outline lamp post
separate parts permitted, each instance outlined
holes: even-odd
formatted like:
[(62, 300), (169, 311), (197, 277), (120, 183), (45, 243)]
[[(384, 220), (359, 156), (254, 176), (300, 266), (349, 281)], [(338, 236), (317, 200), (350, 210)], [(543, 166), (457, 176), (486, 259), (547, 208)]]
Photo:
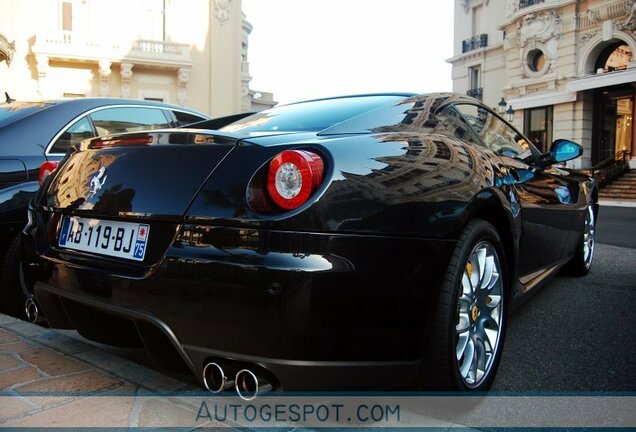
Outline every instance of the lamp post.
[(514, 114), (515, 112), (511, 105), (508, 105), (508, 102), (503, 98), (505, 97), (501, 97), (501, 99), (499, 103), (498, 104), (498, 110), (499, 114), (503, 116), (505, 115), (505, 119), (509, 122), (512, 122), (514, 119)]
[(514, 114), (515, 112), (511, 105), (510, 105), (506, 111), (506, 120), (511, 123), (513, 122), (514, 118)]
[(499, 103), (498, 104), (498, 111), (501, 115), (505, 114), (507, 103), (503, 97), (502, 97)]

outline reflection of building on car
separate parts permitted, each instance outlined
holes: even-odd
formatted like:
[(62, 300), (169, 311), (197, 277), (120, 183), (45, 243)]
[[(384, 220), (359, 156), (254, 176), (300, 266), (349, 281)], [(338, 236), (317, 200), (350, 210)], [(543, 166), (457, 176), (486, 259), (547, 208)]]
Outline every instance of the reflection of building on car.
[[(163, 128), (177, 127), (207, 119), (205, 115), (184, 108), (156, 102), (100, 98), (42, 102), (20, 102), (11, 100), (7, 103), (0, 104), (0, 179), (0, 252), (1, 259), (0, 298), (0, 311), (18, 316), (24, 316), (24, 301), (26, 294), (21, 275), (18, 234), (27, 221), (27, 204), (38, 187), (38, 172), (41, 165), (48, 161), (54, 166), (53, 162), (61, 160), (69, 148), (83, 140), (105, 134)], [(60, 190), (66, 190), (73, 185), (62, 185)]]
[[(451, 390), (486, 390), (492, 384), (503, 347), (508, 312), (563, 267), (584, 275), (592, 264), (597, 199), (595, 182), (581, 172), (553, 169), (553, 163), (581, 156), (578, 144), (558, 139), (548, 153), (541, 153), (516, 130), (479, 101), (452, 94), (384, 94), (323, 99), (282, 106), (253, 115), (200, 123), (200, 129), (150, 131), (89, 140), (76, 147), (45, 182), (30, 208), (31, 221), (25, 230), (26, 281), (34, 302), (52, 327), (74, 328), (86, 337), (107, 344), (145, 347), (159, 366), (192, 373), (212, 392), (235, 388), (244, 399), (254, 398), (264, 387), (288, 390), (386, 389), (411, 384)], [(563, 203), (563, 187), (571, 191), (571, 201)]]

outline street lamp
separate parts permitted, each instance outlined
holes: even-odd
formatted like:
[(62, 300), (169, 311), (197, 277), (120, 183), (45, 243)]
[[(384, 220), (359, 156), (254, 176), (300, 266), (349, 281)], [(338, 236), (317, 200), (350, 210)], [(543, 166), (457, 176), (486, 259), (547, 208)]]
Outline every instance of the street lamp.
[(514, 112), (515, 112), (511, 105), (508, 105), (508, 102), (503, 98), (505, 97), (501, 97), (501, 99), (499, 103), (498, 104), (498, 111), (501, 116), (505, 116), (505, 117), (508, 122), (512, 122), (514, 119)]
[(506, 111), (507, 103), (504, 99), (504, 97), (501, 97), (501, 99), (499, 103), (498, 104), (499, 110), (498, 108), (499, 114), (504, 115)]
[(511, 123), (513, 122), (514, 118), (514, 114), (515, 112), (511, 105), (509, 106), (505, 113), (506, 115), (506, 120)]

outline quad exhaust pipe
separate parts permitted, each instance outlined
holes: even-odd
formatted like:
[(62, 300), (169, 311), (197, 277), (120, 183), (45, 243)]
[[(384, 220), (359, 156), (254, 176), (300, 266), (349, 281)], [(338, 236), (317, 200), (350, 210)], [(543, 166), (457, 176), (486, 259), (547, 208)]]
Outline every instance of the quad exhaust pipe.
[(259, 377), (253, 372), (247, 369), (242, 369), (236, 374), (235, 381), (235, 388), (239, 397), (246, 401), (250, 401), (256, 398), (259, 394), (267, 392), (272, 390), (272, 384), (262, 377)]
[(270, 381), (261, 374), (252, 371), (248, 369), (242, 369), (235, 373), (236, 367), (219, 362), (211, 362), (206, 364), (203, 370), (203, 383), (207, 390), (213, 393), (218, 393), (228, 389), (234, 387), (239, 397), (246, 401), (250, 401), (254, 399), (260, 394), (271, 391), (273, 387)]
[(226, 372), (220, 364), (215, 362), (211, 362), (206, 364), (203, 371), (203, 381), (207, 390), (213, 393), (218, 393), (232, 387), (235, 381), (227, 379)]

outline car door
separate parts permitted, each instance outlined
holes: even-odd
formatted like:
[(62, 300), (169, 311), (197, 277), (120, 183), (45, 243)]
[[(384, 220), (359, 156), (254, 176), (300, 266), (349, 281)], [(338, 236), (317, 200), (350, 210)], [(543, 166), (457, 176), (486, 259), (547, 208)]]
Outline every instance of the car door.
[(534, 279), (538, 279), (549, 270), (562, 260), (565, 247), (569, 239), (570, 228), (573, 222), (575, 206), (578, 196), (578, 184), (569, 182), (547, 169), (542, 168), (539, 159), (540, 154), (525, 137), (491, 111), (480, 105), (468, 104), (456, 104), (455, 107), (471, 126), (483, 145), (498, 155), (504, 170), (508, 172), (511, 185), (515, 191), (521, 207), (521, 221), (519, 271), (520, 280), (524, 286), (531, 286)]

